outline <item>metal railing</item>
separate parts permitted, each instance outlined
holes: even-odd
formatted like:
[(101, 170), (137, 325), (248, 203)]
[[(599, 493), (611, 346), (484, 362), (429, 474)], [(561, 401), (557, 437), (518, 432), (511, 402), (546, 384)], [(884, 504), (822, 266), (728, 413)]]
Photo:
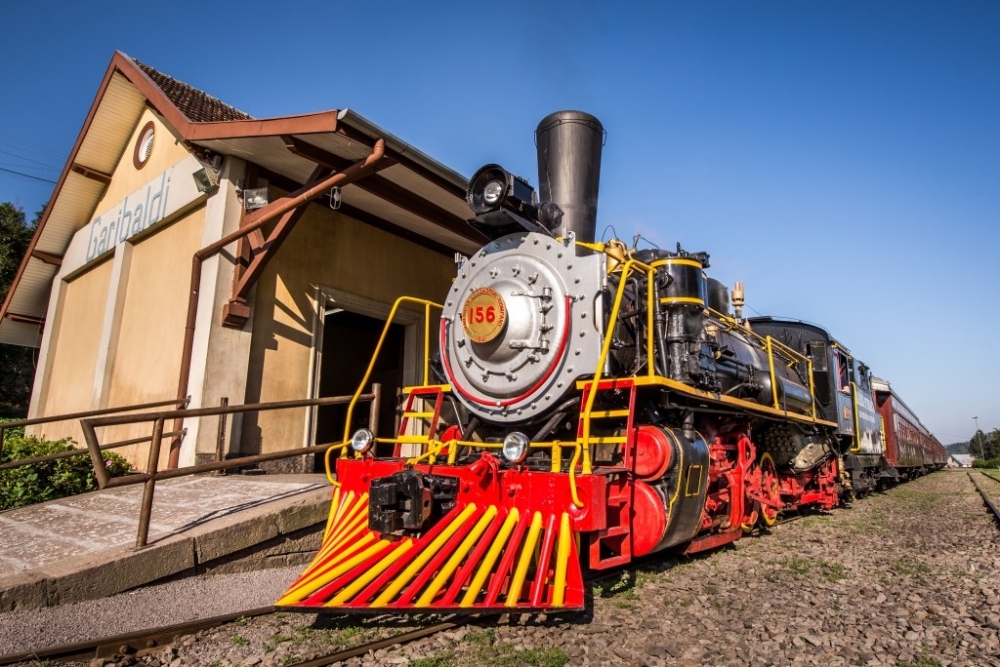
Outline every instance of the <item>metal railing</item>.
[[(132, 415), (83, 418), (80, 422), (100, 489), (143, 483), (145, 485), (140, 512), (136, 548), (144, 548), (148, 543), (148, 533), (156, 481), (258, 464), (263, 462), (324, 452), (331, 447), (329, 443), (246, 456), (178, 468), (159, 470), (159, 462), (162, 439), (172, 434), (163, 430), (165, 421), (253, 412), (347, 404), (354, 400), (370, 401), (369, 429), (376, 430), (381, 399), (381, 385), (373, 384), (371, 393), (357, 396), (342, 396), (275, 402), (160, 411)], [(107, 427), (152, 422), (152, 433), (146, 440), (151, 442), (146, 471), (112, 478), (106, 470), (101, 453), (111, 445), (100, 445), (97, 429)]]
[[(189, 399), (171, 399), (161, 401), (125, 406), (98, 409), (89, 411), (48, 416), (14, 421), (0, 422), (0, 462), (2, 459), (5, 433), (7, 429), (88, 418), (114, 414), (172, 406), (186, 407)], [(0, 470), (10, 469), (32, 464), (87, 454), (85, 449), (77, 449), (43, 456), (19, 459), (0, 464)], [(144, 437), (102, 445), (102, 449), (110, 449), (135, 444), (139, 444), (150, 441), (151, 437)], [(183, 435), (182, 430), (163, 434), (172, 436)]]

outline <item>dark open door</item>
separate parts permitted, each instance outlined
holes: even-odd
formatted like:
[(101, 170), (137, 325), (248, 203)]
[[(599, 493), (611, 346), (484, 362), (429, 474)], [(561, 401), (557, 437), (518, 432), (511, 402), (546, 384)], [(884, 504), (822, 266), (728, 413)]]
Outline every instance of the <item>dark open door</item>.
[[(330, 308), (325, 313), (318, 396), (348, 396), (355, 392), (366, 370), (385, 324), (382, 320), (337, 308)], [(403, 380), (402, 374), (405, 330), (402, 325), (392, 324), (364, 393), (370, 391), (371, 383), (380, 383), (382, 387), (382, 400), (378, 423), (378, 436), (383, 437), (395, 436), (397, 399)], [(317, 409), (316, 444), (342, 442), (347, 405), (322, 406)], [(349, 433), (368, 424), (369, 405), (366, 401), (355, 408)], [(323, 465), (321, 457), (316, 457), (319, 468)]]

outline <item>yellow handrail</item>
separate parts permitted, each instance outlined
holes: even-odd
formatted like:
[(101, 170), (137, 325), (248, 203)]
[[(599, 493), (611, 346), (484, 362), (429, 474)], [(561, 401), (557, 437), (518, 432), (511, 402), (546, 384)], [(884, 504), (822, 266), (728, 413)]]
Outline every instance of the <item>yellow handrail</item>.
[(798, 363), (806, 363), (809, 385), (809, 390), (811, 401), (811, 416), (817, 420), (815, 389), (812, 360), (807, 356), (769, 336), (762, 336), (748, 327), (741, 324), (734, 319), (724, 314), (709, 308), (710, 314), (726, 326), (727, 330), (739, 329), (743, 334), (755, 340), (764, 347), (768, 354), (769, 370), (772, 380), (772, 387), (775, 409), (781, 409), (777, 396), (777, 387), (775, 383), (774, 362), (774, 352), (778, 352), (788, 360), (788, 366), (792, 367)]
[[(464, 441), (455, 439), (445, 441), (428, 440), (426, 444), (427, 448), (422, 454), (407, 459), (407, 465), (414, 465), (425, 459), (432, 464), (443, 448), (449, 447), (447, 463), (452, 466), (456, 460), (458, 450), (463, 447), (471, 447), (483, 449), (502, 449), (503, 444), (494, 442)], [(565, 443), (558, 440), (550, 442), (534, 442), (529, 444), (530, 448), (538, 449), (551, 448), (552, 467), (550, 471), (556, 473), (560, 472), (561, 451), (563, 447), (568, 445), (574, 447), (574, 455), (570, 463), (568, 472), (571, 497), (577, 507), (583, 507), (578, 495), (575, 478), (575, 469), (580, 459), (582, 447), (579, 442)], [(377, 438), (376, 443), (396, 443), (399, 439), (387, 439)]]
[(430, 307), (442, 309), (441, 305), (425, 299), (403, 296), (396, 300), (390, 312), (370, 362), (362, 380), (348, 405), (344, 429), (344, 439), (345, 443), (349, 440), (351, 423), (354, 407), (366, 386), (396, 313), (401, 304), (407, 302), (423, 305), (425, 310), (424, 365), (423, 386), (427, 386), (429, 374), (430, 322)]
[(860, 452), (862, 447), (861, 438), (860, 423), (858, 411), (857, 390), (857, 384), (851, 380), (850, 385), (852, 398), (855, 433), (855, 445), (850, 448), (850, 452)]
[(424, 306), (424, 357), (422, 387), (428, 386), (429, 374), (430, 342), (430, 311), (431, 307), (442, 309), (441, 305), (425, 299), (404, 296), (397, 299), (393, 305), (388, 316), (377, 344), (365, 373), (347, 408), (344, 426), (343, 442), (331, 445), (324, 454), (324, 460), (327, 479), (335, 487), (341, 486), (333, 477), (330, 464), (330, 456), (335, 451), (342, 455), (346, 453), (349, 447), (350, 429), (354, 408), (367, 384), (397, 311), (402, 303), (413, 303)]
[[(628, 276), (634, 266), (649, 273), (650, 283), (646, 293), (652, 294), (652, 281), (654, 277), (655, 269), (646, 264), (634, 259), (628, 259), (623, 265), (621, 275), (610, 315), (608, 320), (609, 324), (604, 340), (586, 403), (581, 415), (583, 426), (580, 442), (582, 450), (582, 474), (587, 475), (592, 474), (592, 464), (589, 451), (590, 437), (590, 414), (592, 410), (601, 376), (602, 370), (606, 362), (614, 332), (614, 324), (617, 320)], [(648, 309), (647, 324), (652, 318), (652, 310), (651, 305)], [(650, 345), (652, 336), (651, 329), (647, 334)]]
[(816, 419), (817, 415), (815, 395), (815, 390), (813, 372), (813, 364), (812, 359), (807, 359), (807, 370), (809, 382), (809, 388), (811, 399), (811, 414), (814, 419)]
[(780, 409), (780, 406), (778, 393), (778, 388), (774, 366), (773, 351), (773, 339), (769, 336), (767, 336), (765, 342), (768, 361), (769, 372), (772, 390), (773, 405), (775, 409)]

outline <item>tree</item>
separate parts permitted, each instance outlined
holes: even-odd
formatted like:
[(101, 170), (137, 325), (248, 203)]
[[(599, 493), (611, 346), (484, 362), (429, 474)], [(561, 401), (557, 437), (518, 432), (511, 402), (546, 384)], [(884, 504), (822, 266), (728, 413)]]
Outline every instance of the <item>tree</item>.
[(981, 430), (977, 430), (969, 442), (969, 452), (975, 457), (980, 459), (991, 460), (1000, 459), (1000, 429), (995, 429), (988, 435)]
[[(0, 344), (0, 417), (22, 418), (26, 417), (34, 373), (35, 349)], [(23, 211), (11, 202), (0, 203), (0, 304), (5, 299), (32, 238), (36, 226), (44, 209), (36, 215), (33, 224), (28, 225)]]

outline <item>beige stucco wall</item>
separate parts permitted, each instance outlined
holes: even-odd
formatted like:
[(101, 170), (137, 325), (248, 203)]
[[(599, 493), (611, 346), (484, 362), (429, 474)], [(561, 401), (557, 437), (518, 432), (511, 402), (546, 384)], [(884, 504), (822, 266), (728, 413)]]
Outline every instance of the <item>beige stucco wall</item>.
[[(311, 205), (257, 282), (253, 314), (253, 330), (247, 386), (247, 402), (301, 399), (308, 396), (310, 371), (314, 356), (313, 341), (317, 286), (331, 288), (390, 306), (402, 294), (440, 302), (453, 278), (454, 264), (452, 259), (319, 206)], [(244, 453), (268, 452), (302, 446), (306, 426), (303, 410), (263, 412), (245, 420), (241, 446)]]
[[(117, 204), (158, 175), (186, 157), (189, 153), (178, 138), (167, 125), (162, 122), (159, 116), (149, 109), (145, 109), (137, 125), (133, 129), (131, 137), (112, 176), (112, 180), (95, 210), (98, 214)], [(133, 153), (136, 142), (143, 127), (150, 121), (154, 122), (155, 133), (154, 144), (149, 158), (143, 167), (137, 170), (133, 163)]]
[[(44, 416), (172, 399), (176, 393), (192, 256), (201, 244), (205, 209), (203, 201), (175, 183), (171, 193), (176, 204), (167, 218), (124, 243), (112, 241), (110, 250), (89, 267), (78, 248), (88, 249), (92, 232), (87, 226), (76, 233), (53, 291), (56, 296), (55, 327), (44, 356), (44, 383), (36, 414)], [(112, 174), (112, 179), (94, 210), (95, 217), (103, 214), (182, 161), (194, 159), (154, 111), (146, 109), (131, 132), (131, 137)], [(134, 144), (148, 122), (154, 123), (155, 139), (150, 157), (142, 168), (136, 169), (133, 162)], [(152, 425), (141, 425), (102, 429), (98, 436), (102, 444), (149, 435)], [(35, 428), (49, 438), (69, 435), (84, 444), (77, 421)], [(145, 467), (148, 444), (116, 449), (138, 467)], [(164, 192), (163, 211), (167, 209)]]
[[(110, 357), (109, 379), (103, 402), (104, 406), (118, 406), (167, 400), (175, 397), (182, 353), (192, 256), (200, 247), (205, 208), (203, 207), (134, 245), (127, 278), (127, 287), (116, 342)], [(149, 423), (106, 430), (101, 441), (115, 441), (147, 436), (152, 431)], [(149, 445), (142, 444), (116, 450), (137, 467), (145, 467)], [(166, 461), (168, 442), (164, 441), (161, 463)]]
[[(42, 401), (44, 415), (62, 414), (92, 410), (92, 397), (108, 287), (111, 278), (113, 262), (104, 261), (64, 285), (60, 295), (61, 302), (50, 345), (49, 368), (45, 381), (45, 391)], [(51, 439), (72, 437), (82, 446), (84, 442), (78, 423), (74, 421), (53, 423), (35, 427), (34, 432)]]

